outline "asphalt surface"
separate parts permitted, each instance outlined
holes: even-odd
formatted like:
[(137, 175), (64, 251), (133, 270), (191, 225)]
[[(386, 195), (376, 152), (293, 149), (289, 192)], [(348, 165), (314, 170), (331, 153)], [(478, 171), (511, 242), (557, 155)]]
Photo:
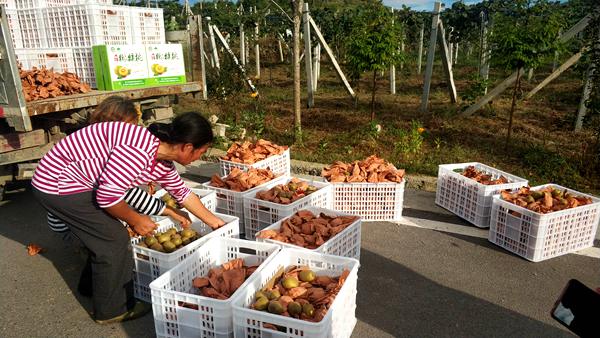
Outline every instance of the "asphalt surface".
[[(600, 286), (600, 248), (593, 248), (537, 263), (529, 262), (502, 249), (487, 241), (487, 230), (472, 227), (457, 217), (434, 205), (434, 193), (411, 190), (405, 192), (405, 220), (398, 224), (386, 222), (363, 223), (356, 317), (358, 321), (352, 337), (572, 337), (570, 333), (551, 318), (548, 312), (568, 280), (574, 277), (589, 286)], [(44, 211), (34, 200), (30, 190), (26, 187), (8, 192), (0, 207), (0, 337), (127, 337), (154, 337), (153, 317), (149, 315), (134, 321), (110, 325), (98, 325), (90, 319), (91, 300), (77, 295), (76, 286), (83, 263), (83, 259), (47, 228)], [(215, 168), (209, 166), (186, 172), (188, 179), (199, 179)], [(29, 257), (25, 246), (34, 242), (45, 248), (41, 254)]]

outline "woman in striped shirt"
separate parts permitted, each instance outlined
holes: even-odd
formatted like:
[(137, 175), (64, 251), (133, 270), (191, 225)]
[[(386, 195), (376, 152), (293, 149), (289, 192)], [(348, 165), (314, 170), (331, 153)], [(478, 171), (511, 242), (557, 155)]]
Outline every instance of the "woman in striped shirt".
[[(100, 103), (91, 113), (89, 119), (89, 124), (104, 122), (124, 122), (137, 124), (141, 117), (141, 111), (135, 108), (131, 101), (121, 96), (114, 95), (107, 98)], [(144, 214), (157, 216), (161, 215), (170, 217), (184, 226), (190, 225), (191, 221), (186, 213), (171, 207), (159, 199), (153, 197), (144, 190), (138, 187), (132, 187), (125, 195), (123, 199), (132, 207), (140, 213)], [(71, 232), (65, 223), (51, 213), (47, 213), (47, 217), (48, 225), (53, 231), (61, 234), (63, 239), (67, 242), (73, 243), (77, 239), (74, 239)], [(86, 285), (91, 283), (90, 277), (84, 275), (91, 272), (88, 260), (80, 281), (79, 290), (84, 296), (91, 296), (91, 285)], [(89, 282), (82, 285), (84, 279)]]
[(208, 225), (216, 229), (225, 223), (203, 206), (199, 198), (186, 187), (177, 172), (173, 161), (186, 165), (198, 159), (208, 148), (213, 139), (211, 127), (207, 120), (195, 113), (186, 113), (176, 117), (171, 124), (153, 124), (148, 129), (123, 122), (110, 122), (93, 124), (66, 137), (53, 147), (40, 161), (32, 180), (35, 196), (46, 209), (67, 224), (71, 230), (90, 252), (92, 264), (94, 317), (98, 323), (109, 323), (137, 318), (151, 309), (145, 304), (134, 300), (132, 294), (133, 287), (132, 280), (133, 260), (128, 233), (119, 220), (126, 222), (139, 234), (144, 235), (152, 232), (156, 226), (149, 216), (140, 214), (131, 208), (123, 199), (128, 189), (151, 182), (157, 182), (171, 194), (181, 205)]

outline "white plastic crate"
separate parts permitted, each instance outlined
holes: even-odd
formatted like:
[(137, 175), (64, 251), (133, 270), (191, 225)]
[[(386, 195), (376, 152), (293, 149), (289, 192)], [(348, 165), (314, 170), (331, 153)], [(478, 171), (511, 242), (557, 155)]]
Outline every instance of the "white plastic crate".
[(67, 72), (65, 71), (74, 72), (75, 70), (75, 65), (72, 50), (70, 49), (25, 49), (15, 50), (16, 57), (18, 63), (22, 64), (23, 69), (30, 69), (34, 67), (40, 68), (44, 66), (49, 69), (53, 69), (57, 72)]
[(18, 9), (23, 9), (44, 8), (65, 6), (83, 4), (112, 4), (112, 0), (14, 0)]
[[(257, 241), (277, 244), (283, 247), (294, 248), (319, 253), (354, 258), (360, 261), (361, 237), (361, 233), (362, 221), (360, 217), (358, 219), (339, 233), (328, 240), (318, 248), (310, 250), (291, 244), (269, 239), (256, 238)], [(314, 207), (307, 207), (302, 209), (307, 210), (318, 216), (321, 212), (329, 216), (351, 216), (350, 214), (322, 208)], [(273, 230), (277, 231), (281, 228), (282, 219), (272, 225), (265, 228), (264, 230)]]
[[(12, 38), (13, 44), (14, 49), (19, 49), (23, 48), (23, 41), (20, 28), (18, 14), (17, 10), (7, 8), (6, 13), (9, 29)], [(2, 4), (1, 0), (0, 4)]]
[[(520, 188), (529, 184), (527, 180), (507, 173), (486, 165), (476, 162), (471, 163), (447, 164), (439, 166), (437, 183), (436, 200), (436, 204), (450, 211), (478, 227), (485, 228), (490, 227), (490, 220), (493, 195), (498, 194), (503, 190)], [(484, 185), (462, 175), (461, 172), (469, 166), (473, 166), (478, 170), (483, 171), (493, 176), (493, 180), (503, 176), (509, 180), (509, 183), (496, 185)]]
[(34, 49), (47, 48), (48, 44), (46, 36), (46, 29), (43, 17), (43, 13), (41, 9), (27, 9), (17, 11), (22, 41), (23, 41), (22, 48), (32, 48)]
[[(253, 273), (260, 273), (261, 269), (280, 250), (277, 245), (227, 238), (213, 238), (205, 243), (194, 253), (150, 284), (155, 325), (157, 337), (229, 337), (233, 335), (233, 315), (232, 300), (247, 283), (247, 279), (228, 300), (220, 300), (190, 293), (193, 287), (192, 282), (194, 278), (208, 276), (209, 270), (233, 259), (242, 258), (247, 266), (262, 265)], [(196, 309), (188, 307), (193, 305)], [(185, 302), (187, 307), (183, 306)]]
[(402, 214), (405, 179), (400, 183), (394, 183), (390, 182), (380, 183), (332, 183), (333, 195), (333, 209), (362, 217), (364, 221), (400, 221)]
[(94, 4), (86, 4), (84, 5), (75, 5), (60, 7), (47, 8), (42, 10), (44, 24), (47, 29), (47, 38), (49, 47), (90, 47), (94, 45), (110, 44), (111, 45), (133, 44), (131, 18), (130, 11), (131, 7), (125, 6)]
[[(134, 268), (134, 287), (135, 297), (142, 300), (149, 301), (150, 297), (149, 283), (176, 265), (181, 261), (194, 252), (209, 239), (215, 237), (239, 237), (239, 218), (220, 214), (215, 214), (225, 221), (226, 225), (214, 231), (207, 225), (202, 222), (198, 222), (192, 223), (191, 228), (195, 230), (203, 236), (201, 238), (171, 253), (163, 253), (136, 245), (142, 240), (142, 237), (132, 238), (132, 244), (135, 267)], [(182, 229), (180, 226), (175, 224), (171, 220), (171, 225), (162, 228), (158, 231), (164, 231), (170, 228)]]
[(163, 18), (163, 8), (131, 7), (130, 7), (133, 43), (136, 44), (165, 44), (165, 30)]
[[(248, 284), (233, 300), (234, 331), (235, 337), (263, 338), (268, 337), (274, 338), (281, 337), (305, 338), (330, 337), (341, 338), (350, 337), (356, 323), (355, 311), (356, 307), (358, 261), (351, 258), (328, 255), (300, 250), (283, 248), (273, 259), (266, 263), (260, 274), (255, 274), (248, 280)], [(255, 293), (263, 288), (275, 275), (291, 266), (307, 266), (318, 275), (338, 276), (346, 269), (350, 270), (350, 273), (327, 313), (321, 321), (316, 323), (255, 310), (249, 308), (254, 301)], [(263, 327), (263, 323), (275, 325), (284, 329), (279, 331)]]
[(489, 235), (489, 241), (507, 250), (534, 262), (537, 262), (569, 253), (593, 246), (595, 236), (600, 218), (600, 199), (554, 184), (549, 184), (530, 188), (536, 190), (549, 186), (578, 195), (592, 198), (593, 203), (583, 206), (545, 214), (538, 213), (501, 199), (500, 195), (494, 195)]
[(72, 48), (73, 57), (75, 66), (74, 71), (80, 78), (82, 82), (88, 83), (92, 88), (97, 88), (95, 72), (93, 61), (92, 50), (89, 46), (86, 48)]
[(17, 8), (16, 5), (15, 0), (0, 0), (0, 5), (5, 5), (5, 8), (8, 10), (13, 10)]
[[(200, 199), (200, 200), (207, 209), (214, 213), (216, 210), (216, 194), (213, 190), (192, 188), (192, 193), (195, 193)], [(160, 199), (166, 193), (166, 189), (161, 189), (152, 196)], [(184, 208), (180, 210), (188, 213), (192, 222), (201, 221), (196, 216), (190, 213)]]
[[(205, 187), (216, 192), (216, 210), (221, 213), (229, 215), (234, 215), (240, 219), (240, 233), (245, 232), (244, 223), (244, 197), (245, 195), (259, 190), (268, 189), (276, 185), (289, 181), (289, 176), (280, 176), (251, 189), (242, 192), (238, 192), (227, 189), (212, 186), (210, 182), (203, 183)], [(221, 178), (225, 179), (225, 176)]]
[(290, 176), (290, 153), (288, 148), (282, 154), (278, 155), (274, 155), (266, 158), (253, 164), (245, 164), (228, 161), (219, 158), (220, 172), (221, 176), (227, 176), (233, 168), (237, 167), (244, 171), (250, 168), (264, 169), (269, 168), (277, 175), (283, 175)]
[[(331, 184), (324, 182), (310, 180), (300, 179), (316, 187), (318, 190), (292, 203), (285, 205), (267, 201), (256, 198), (256, 193), (267, 189), (260, 189), (244, 195), (244, 221), (246, 238), (250, 239), (254, 239), (256, 233), (261, 230), (286, 217), (290, 216), (299, 210), (309, 206), (313, 206), (330, 209), (332, 208), (332, 189)], [(284, 184), (288, 183), (290, 179), (288, 179)]]

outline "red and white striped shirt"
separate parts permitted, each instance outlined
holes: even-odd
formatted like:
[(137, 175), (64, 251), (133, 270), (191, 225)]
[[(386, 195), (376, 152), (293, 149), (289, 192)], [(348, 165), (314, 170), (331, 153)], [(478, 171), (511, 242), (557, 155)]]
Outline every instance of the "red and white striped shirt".
[(41, 159), (32, 179), (33, 186), (45, 193), (57, 195), (65, 195), (85, 192), (96, 189), (96, 199), (100, 207), (105, 208), (112, 206), (122, 200), (128, 189), (154, 181), (158, 183), (170, 193), (179, 203), (183, 203), (191, 191), (182, 181), (173, 163), (156, 159), (160, 141), (145, 128), (124, 122), (107, 122), (93, 124), (74, 133), (61, 140)]

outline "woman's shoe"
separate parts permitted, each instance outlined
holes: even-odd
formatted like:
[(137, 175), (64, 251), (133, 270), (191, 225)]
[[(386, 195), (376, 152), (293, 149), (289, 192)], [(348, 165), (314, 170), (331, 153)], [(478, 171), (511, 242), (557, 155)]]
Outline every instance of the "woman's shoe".
[(139, 301), (137, 301), (133, 308), (118, 316), (109, 319), (101, 320), (96, 319), (95, 322), (99, 324), (108, 324), (127, 321), (139, 318), (145, 315), (152, 310), (151, 304)]

